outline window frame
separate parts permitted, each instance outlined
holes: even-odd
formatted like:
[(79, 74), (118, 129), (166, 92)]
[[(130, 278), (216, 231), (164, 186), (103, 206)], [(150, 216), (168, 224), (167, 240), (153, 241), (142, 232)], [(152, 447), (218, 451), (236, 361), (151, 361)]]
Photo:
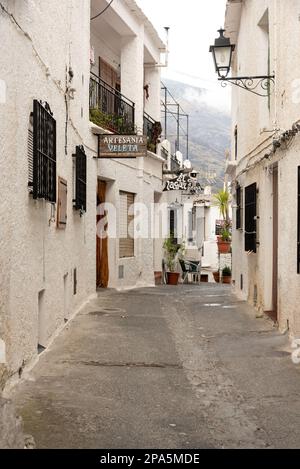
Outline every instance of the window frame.
[(243, 189), (239, 184), (236, 188), (236, 207), (237, 205), (236, 212), (236, 230), (242, 230), (243, 228), (243, 198), (244, 200), (243, 193)]
[(121, 237), (121, 226), (119, 226), (119, 259), (134, 258), (135, 256), (135, 238), (130, 235), (129, 231), (129, 227), (132, 226), (132, 221), (133, 223), (135, 218), (134, 214), (129, 214), (129, 210), (131, 206), (135, 204), (135, 198), (136, 194), (125, 191), (119, 191), (120, 208), (119, 217), (119, 222), (121, 225), (121, 217), (125, 214), (121, 214), (121, 197), (126, 195), (127, 199), (126, 220), (126, 225), (127, 237)]

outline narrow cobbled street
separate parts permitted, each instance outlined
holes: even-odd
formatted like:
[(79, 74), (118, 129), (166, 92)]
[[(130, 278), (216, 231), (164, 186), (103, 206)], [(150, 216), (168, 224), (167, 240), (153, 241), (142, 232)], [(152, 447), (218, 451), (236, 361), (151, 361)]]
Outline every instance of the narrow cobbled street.
[(269, 319), (256, 317), (255, 311), (232, 296), (229, 287), (216, 285), (202, 284), (134, 290), (126, 292), (104, 291), (73, 320), (46, 353), (42, 355), (38, 364), (13, 392), (13, 399), (24, 421), (26, 433), (33, 435), (38, 448), (206, 448), (297, 447), (300, 443), (300, 368), (293, 364), (287, 349), (287, 337), (280, 334)]

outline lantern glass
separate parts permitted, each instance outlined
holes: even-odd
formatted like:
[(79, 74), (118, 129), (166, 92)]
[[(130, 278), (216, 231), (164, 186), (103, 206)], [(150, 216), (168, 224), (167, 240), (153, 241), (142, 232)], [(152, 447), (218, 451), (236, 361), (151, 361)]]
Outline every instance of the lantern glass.
[(214, 51), (216, 66), (217, 70), (220, 75), (227, 74), (228, 74), (231, 64), (231, 60), (232, 50), (231, 46), (227, 46), (229, 47), (216, 47), (215, 46)]
[(229, 73), (231, 66), (232, 54), (235, 49), (235, 45), (230, 44), (230, 39), (224, 36), (225, 29), (220, 29), (219, 31), (220, 37), (215, 40), (215, 44), (210, 47), (210, 52), (212, 52), (215, 64), (216, 71), (221, 78), (226, 78)]

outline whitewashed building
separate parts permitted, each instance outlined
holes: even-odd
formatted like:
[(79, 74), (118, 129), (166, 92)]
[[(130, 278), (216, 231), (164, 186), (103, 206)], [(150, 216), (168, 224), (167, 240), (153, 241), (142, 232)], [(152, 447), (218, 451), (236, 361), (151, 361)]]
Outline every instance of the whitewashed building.
[[(156, 151), (160, 114), (160, 84), (161, 54), (165, 47), (153, 27), (133, 0), (117, 0), (102, 14), (97, 16), (108, 4), (106, 0), (26, 1), (3, 0), (0, 18), (0, 191), (2, 201), (0, 209), (1, 230), (0, 245), (0, 385), (13, 376), (21, 376), (23, 368), (35, 360), (39, 351), (47, 347), (52, 337), (85, 302), (96, 293), (96, 286), (127, 288), (139, 285), (154, 285), (155, 257), (155, 243), (151, 238), (128, 239), (129, 202), (143, 202), (147, 205), (159, 200), (162, 190), (162, 167), (165, 161)], [(148, 152), (145, 158), (115, 160), (98, 159), (98, 133), (148, 132)], [(103, 245), (96, 238), (97, 225), (102, 216), (97, 207), (103, 198), (115, 206), (116, 235)], [(161, 250), (156, 257), (161, 268)]]
[(236, 47), (233, 58), (232, 76), (266, 76), (275, 75), (275, 85), (271, 84), (268, 97), (261, 97), (237, 87), (232, 87), (232, 154), (226, 170), (231, 177), (234, 197), (233, 268), (234, 291), (242, 299), (246, 299), (260, 311), (269, 313), (279, 324), (281, 331), (288, 330), (293, 337), (300, 334), (299, 298), (300, 280), (300, 208), (299, 204), (300, 182), (299, 87), (300, 52), (296, 46), (299, 28), (300, 1), (262, 0), (228, 0), (225, 25), (226, 35)]
[[(91, 129), (95, 135), (111, 130), (116, 133), (130, 131), (133, 124), (137, 132), (148, 135), (148, 147), (147, 158), (129, 159), (97, 160), (97, 171), (100, 196), (99, 202), (106, 202), (116, 208), (117, 226), (117, 237), (109, 236), (107, 247), (98, 239), (98, 250), (97, 285), (119, 288), (154, 285), (154, 271), (161, 270), (162, 251), (161, 242), (153, 240), (155, 213), (143, 214), (143, 207), (137, 208), (136, 216), (141, 220), (140, 232), (136, 231), (136, 238), (119, 238), (120, 230), (127, 231), (128, 218), (126, 213), (128, 205), (145, 203), (148, 209), (155, 204), (159, 203), (162, 191), (162, 168), (165, 161), (157, 147), (160, 124), (160, 80), (163, 54), (167, 50), (152, 25), (134, 1), (126, 0), (113, 2), (109, 10), (99, 17), (96, 12), (101, 12), (105, 5), (106, 1), (92, 0), (91, 18), (97, 17), (91, 21), (91, 71), (90, 96), (91, 118), (97, 125), (91, 123)], [(100, 121), (104, 116), (104, 126)], [(98, 139), (94, 136), (94, 146)], [(108, 213), (108, 225), (111, 218)]]

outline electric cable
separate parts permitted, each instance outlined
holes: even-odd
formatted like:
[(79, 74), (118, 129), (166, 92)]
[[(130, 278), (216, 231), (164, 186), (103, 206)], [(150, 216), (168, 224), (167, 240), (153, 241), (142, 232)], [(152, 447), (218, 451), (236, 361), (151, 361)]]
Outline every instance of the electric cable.
[(114, 0), (111, 0), (109, 4), (99, 13), (93, 17), (92, 16), (91, 21), (99, 17), (100, 16), (110, 7)]

